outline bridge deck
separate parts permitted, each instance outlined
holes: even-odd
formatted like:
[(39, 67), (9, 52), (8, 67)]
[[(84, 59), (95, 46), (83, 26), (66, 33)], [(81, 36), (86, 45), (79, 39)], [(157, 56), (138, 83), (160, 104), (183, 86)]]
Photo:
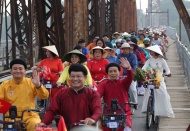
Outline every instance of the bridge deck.
[(167, 90), (170, 96), (172, 107), (175, 114), (175, 118), (170, 118), (160, 117), (159, 122), (158, 131), (185, 131), (188, 126), (190, 123), (190, 96), (186, 82), (185, 76), (184, 75), (184, 71), (180, 63), (180, 61), (177, 52), (176, 46), (174, 42), (175, 41), (169, 40), (169, 42), (171, 45), (168, 50), (167, 55), (168, 59), (167, 62), (170, 68), (172, 75), (172, 77), (170, 78), (166, 78), (166, 82)]

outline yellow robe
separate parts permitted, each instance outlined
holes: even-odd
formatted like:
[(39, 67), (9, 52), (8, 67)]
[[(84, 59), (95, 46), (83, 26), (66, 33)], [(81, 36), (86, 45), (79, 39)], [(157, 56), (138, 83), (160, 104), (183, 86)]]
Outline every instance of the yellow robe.
[[(57, 82), (61, 83), (65, 83), (64, 82), (68, 85), (70, 86), (69, 72), (68, 71), (70, 66), (66, 66), (64, 69), (64, 70), (61, 75)], [(83, 66), (87, 69), (88, 73), (87, 78), (85, 81), (85, 85), (92, 85), (92, 78), (89, 70), (87, 66), (85, 65)]]
[[(31, 79), (29, 78), (23, 78), (23, 80), (19, 83), (18, 83), (13, 79), (7, 80), (3, 82), (0, 86), (0, 99), (2, 99), (8, 102), (12, 103), (12, 105), (17, 107), (17, 115), (20, 116), (21, 116), (22, 111), (28, 109), (35, 109), (36, 103), (35, 98), (36, 100), (36, 96), (40, 98), (40, 99), (44, 99), (48, 98), (49, 94), (45, 87), (42, 84), (41, 87), (38, 89), (37, 90), (34, 84), (33, 84)], [(27, 131), (34, 131), (35, 129), (35, 125), (41, 121), (39, 116), (37, 113), (31, 112), (29, 113), (25, 113), (24, 116), (23, 120), (26, 124), (26, 127)], [(9, 113), (5, 114), (8, 115), (8, 114)]]

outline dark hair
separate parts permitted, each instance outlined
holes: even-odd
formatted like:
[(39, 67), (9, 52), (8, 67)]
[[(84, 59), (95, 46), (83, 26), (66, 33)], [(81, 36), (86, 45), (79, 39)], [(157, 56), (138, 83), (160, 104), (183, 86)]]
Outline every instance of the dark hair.
[(159, 56), (161, 54), (159, 54), (155, 52), (154, 51), (155, 56)]
[(55, 57), (58, 56), (54, 53), (50, 51), (49, 52), (53, 55), (51, 56)]
[(78, 44), (83, 43), (85, 43), (85, 40), (84, 39), (80, 39), (78, 42)]
[(136, 44), (137, 44), (137, 39), (135, 37), (131, 37), (131, 41)]
[(15, 64), (19, 64), (23, 65), (26, 70), (27, 67), (26, 62), (24, 60), (20, 59), (13, 59), (10, 63), (10, 69), (12, 69), (12, 66)]
[(100, 41), (103, 43), (103, 47), (101, 48), (105, 48), (106, 46), (104, 40), (101, 38), (100, 38), (96, 40), (96, 45), (97, 47), (97, 42)]
[(110, 37), (106, 34), (105, 34), (101, 37), (105, 37), (105, 36), (109, 38)]
[(69, 71), (69, 75), (70, 75), (72, 71), (77, 72), (81, 72), (85, 75), (83, 76), (87, 76), (88, 73), (86, 68), (81, 64), (72, 64), (69, 68), (68, 73)]
[(74, 50), (79, 50), (83, 48), (79, 45), (76, 45), (74, 48)]
[(142, 32), (139, 36), (140, 38), (141, 34), (145, 39), (145, 36)]
[(99, 49), (94, 49), (93, 52), (94, 55), (95, 50), (100, 50), (103, 55), (103, 50)]
[(106, 68), (106, 72), (108, 75), (108, 71), (110, 67), (117, 67), (120, 72), (120, 66), (116, 63), (111, 63), (107, 65)]

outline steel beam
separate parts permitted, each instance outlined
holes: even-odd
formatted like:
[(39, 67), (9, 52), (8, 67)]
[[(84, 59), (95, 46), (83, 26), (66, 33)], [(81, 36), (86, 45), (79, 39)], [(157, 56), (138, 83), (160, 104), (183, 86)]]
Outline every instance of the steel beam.
[(0, 0), (0, 45), (1, 43), (2, 32), (2, 28), (3, 16), (3, 9), (4, 5), (2, 4), (4, 4), (4, 0)]
[[(5, 12), (6, 30), (6, 61), (7, 65), (9, 62), (9, 40), (13, 41), (12, 42), (12, 47), (11, 49), (12, 53), (12, 57), (13, 59), (16, 58), (17, 54), (18, 51), (21, 57), (27, 61), (30, 65), (31, 67), (33, 64), (32, 57), (30, 56), (33, 56), (33, 51), (31, 50), (32, 46), (32, 35), (31, 37), (32, 32), (31, 13), (30, 8), (31, 10), (31, 0), (28, 0), (28, 2), (26, 6), (25, 0), (9, 1), (5, 0)], [(11, 18), (11, 24), (8, 23), (7, 19), (8, 19)]]
[(176, 5), (176, 9), (177, 9), (181, 19), (182, 19), (183, 22), (188, 36), (190, 42), (190, 18), (188, 13), (186, 9), (182, 0), (173, 0), (175, 7)]
[[(55, 45), (57, 49), (60, 56), (63, 56), (66, 51), (65, 45), (64, 34), (63, 23), (64, 9), (62, 5), (61, 0), (36, 0), (36, 5), (37, 19), (38, 25), (40, 46), (40, 50), (42, 50), (42, 48), (41, 47), (49, 45)], [(42, 54), (41, 54), (42, 56), (44, 55)]]
[(115, 9), (114, 7), (116, 3), (115, 0), (106, 0), (105, 11), (105, 34), (109, 35), (110, 37), (113, 33), (114, 32), (115, 32), (116, 21), (114, 20), (116, 20), (115, 15)]

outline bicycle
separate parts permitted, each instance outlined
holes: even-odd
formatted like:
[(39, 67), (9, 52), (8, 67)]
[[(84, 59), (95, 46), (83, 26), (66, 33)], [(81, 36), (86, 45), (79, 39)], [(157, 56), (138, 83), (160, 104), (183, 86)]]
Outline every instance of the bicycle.
[(61, 88), (65, 87), (68, 88), (68, 85), (64, 83), (60, 83), (62, 84), (59, 86), (56, 84), (53, 85), (51, 81), (49, 80), (45, 81), (42, 82), (42, 83), (46, 89), (48, 89), (50, 93), (48, 98), (44, 100), (43, 107), (43, 112), (44, 114), (46, 110), (50, 105), (51, 97), (50, 99), (52, 92), (52, 88)]
[[(4, 127), (0, 128), (0, 130), (7, 131), (26, 131), (25, 124), (23, 121), (23, 119), (24, 113), (29, 112), (36, 112), (40, 113), (41, 111), (42, 110), (35, 109), (31, 109), (23, 110), (20, 117), (19, 115), (18, 117), (17, 113), (17, 109), (16, 106), (11, 106), (11, 108), (9, 110), (9, 116), (7, 116), (3, 115), (3, 120), (0, 121), (0, 124), (4, 125), (2, 126)], [(6, 119), (10, 119), (12, 121), (7, 121)], [(20, 119), (19, 121), (15, 119)]]
[(143, 83), (144, 87), (145, 88), (150, 89), (150, 95), (148, 99), (147, 109), (146, 116), (146, 125), (147, 129), (150, 129), (151, 124), (154, 123), (152, 124), (157, 124), (158, 118), (158, 116), (155, 116), (154, 111), (154, 89), (158, 89), (154, 84), (154, 82), (152, 81), (148, 81), (150, 82), (145, 82)]
[[(127, 102), (123, 103), (122, 107), (120, 107), (117, 100), (116, 99), (112, 99), (111, 102), (111, 108), (107, 108), (109, 107), (104, 103), (101, 104), (103, 104), (102, 115), (101, 120), (102, 126), (104, 126), (110, 129), (112, 129), (112, 131), (116, 131), (118, 128), (122, 126), (125, 127), (126, 123), (126, 118), (127, 114), (125, 114), (124, 109), (123, 109), (126, 104), (130, 105), (128, 106), (134, 106), (132, 107), (136, 109), (138, 104), (130, 102)], [(119, 110), (121, 111), (121, 114), (116, 114), (116, 111)], [(113, 113), (114, 114), (109, 114), (108, 111), (112, 111)], [(106, 113), (104, 113), (104, 107), (106, 107)]]

